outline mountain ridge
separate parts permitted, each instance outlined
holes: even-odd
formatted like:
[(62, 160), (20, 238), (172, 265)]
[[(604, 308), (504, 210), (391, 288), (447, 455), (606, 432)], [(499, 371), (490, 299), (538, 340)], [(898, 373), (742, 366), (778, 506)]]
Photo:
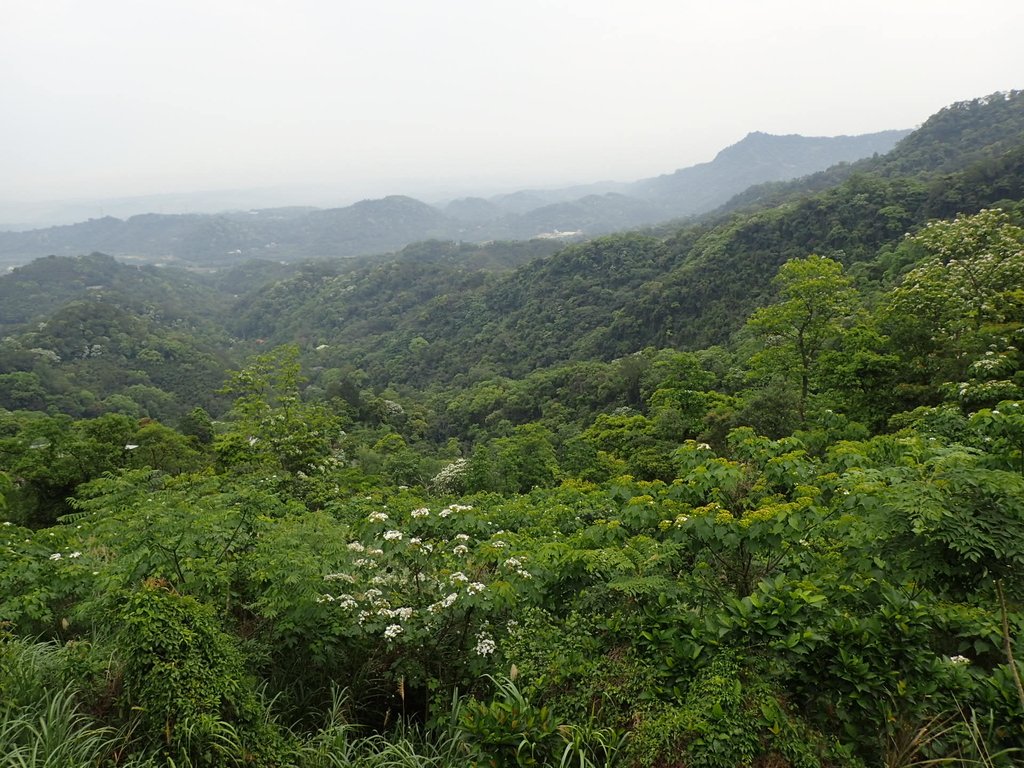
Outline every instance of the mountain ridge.
[(452, 201), (442, 209), (404, 195), (365, 200), (340, 208), (316, 209), (297, 207), (214, 214), (139, 214), (123, 220), (109, 216), (69, 225), (17, 232), (0, 232), (0, 266), (13, 266), (47, 255), (77, 255), (99, 251), (121, 258), (151, 262), (174, 262), (196, 266), (219, 266), (259, 257), (293, 262), (311, 258), (348, 257), (393, 251), (416, 241), (437, 238), (479, 242), (498, 239), (524, 239), (566, 231), (589, 237), (709, 211), (753, 184), (826, 168), (857, 154), (870, 154), (893, 144), (906, 132), (888, 131), (856, 137), (802, 137), (795, 134), (779, 137), (757, 131), (721, 151), (711, 162), (630, 183), (600, 182), (554, 190), (524, 190), (487, 199), (469, 198)]

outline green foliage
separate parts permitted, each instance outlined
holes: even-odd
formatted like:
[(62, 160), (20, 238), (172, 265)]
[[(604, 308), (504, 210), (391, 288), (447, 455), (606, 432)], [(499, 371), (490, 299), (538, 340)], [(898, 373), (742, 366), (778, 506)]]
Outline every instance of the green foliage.
[(659, 766), (681, 765), (711, 768), (729, 768), (740, 765), (767, 764), (791, 766), (801, 768), (840, 763), (824, 740), (794, 719), (785, 706), (767, 686), (747, 682), (738, 662), (728, 654), (721, 654), (709, 662), (689, 683), (686, 694), (678, 704), (657, 710), (643, 719), (629, 748), (630, 765)]
[(797, 413), (801, 427), (806, 421), (808, 400), (817, 376), (821, 354), (840, 334), (843, 322), (853, 309), (856, 295), (850, 279), (843, 274), (842, 265), (830, 259), (812, 255), (805, 259), (789, 261), (781, 267), (775, 281), (780, 294), (779, 302), (758, 310), (749, 318), (748, 327), (762, 339), (763, 349), (754, 355), (750, 362), (756, 376), (766, 379), (778, 378), (794, 380), (792, 385), (797, 391)]
[(308, 469), (315, 461), (329, 457), (338, 426), (330, 413), (320, 405), (302, 402), (300, 392), (301, 379), (297, 347), (291, 346), (254, 358), (249, 365), (234, 374), (224, 391), (236, 396), (229, 430), (216, 436), (213, 448), (223, 464), (246, 472), (282, 470), (292, 472)]
[[(212, 394), (230, 354), (224, 338), (195, 339), (218, 315), (186, 278), (127, 269), (101, 258), (45, 261), (14, 277), (33, 296), (32, 275), (66, 275), (69, 281), (34, 313), (16, 300), (3, 308), (19, 321), (0, 343), (0, 397), (17, 411), (0, 410), (0, 743), (22, 763), (335, 766), (438, 765), (833, 766), (1012, 763), (1023, 744), (1019, 682), (1024, 632), (1024, 453), (1020, 203), (1021, 150), (992, 155), (1009, 140), (1019, 93), (945, 113), (891, 158), (825, 175), (810, 198), (694, 224), (667, 237), (620, 234), (553, 252), (531, 246), (423, 244), (391, 260), (301, 266), (289, 276), (263, 265), (209, 278), (214, 291), (258, 289), (258, 298), (232, 320), (238, 333), (286, 343), (236, 366), (220, 399)], [(927, 159), (945, 132), (960, 138), (943, 176), (900, 177), (893, 169)], [(141, 291), (90, 290), (91, 274)], [(671, 349), (729, 337), (729, 345), (691, 353)], [(978, 209), (995, 196), (1009, 199), (1003, 212)], [(920, 228), (932, 210), (960, 216)]]
[(274, 754), (281, 746), (281, 736), (263, 721), (260, 706), (234, 640), (220, 630), (212, 611), (191, 598), (177, 594), (158, 581), (151, 581), (124, 597), (116, 618), (120, 630), (117, 641), (118, 652), (124, 660), (123, 689), (120, 698), (125, 715), (138, 722), (139, 736), (161, 751), (163, 758), (198, 766), (248, 765), (274, 765)]
[(552, 434), (544, 427), (533, 423), (514, 428), (511, 435), (496, 439), (477, 447), (466, 470), (465, 483), (469, 491), (495, 491), (509, 493), (525, 493), (535, 487), (547, 487), (552, 486), (559, 472), (557, 459), (552, 443)]
[[(1012, 224), (1005, 212), (988, 210), (950, 222), (933, 222), (910, 241), (925, 254), (921, 264), (904, 276), (902, 283), (892, 291), (882, 319), (904, 364), (918, 373), (916, 383), (923, 378), (935, 382), (964, 382), (970, 374), (981, 380), (1008, 378), (1006, 367), (1013, 368), (1013, 360), (1004, 358), (1008, 341), (993, 350), (992, 345), (1024, 324), (1020, 287), (1024, 281), (1024, 230)], [(1018, 395), (1016, 390), (988, 392), (980, 397), (968, 383), (960, 384), (958, 398), (968, 402), (990, 403)]]
[(73, 422), (67, 418), (45, 416), (41, 414), (7, 415), (0, 413), (0, 423), (3, 431), (0, 437), (0, 455), (5, 456), (9, 474), (17, 480), (8, 497), (12, 518), (33, 526), (51, 524), (61, 515), (69, 511), (67, 500), (79, 485), (104, 473), (123, 467), (127, 462), (127, 446), (134, 437), (137, 425), (128, 417), (111, 414), (96, 419)]
[(624, 734), (616, 729), (596, 727), (591, 723), (580, 725), (559, 724), (554, 714), (546, 707), (535, 707), (527, 700), (514, 681), (508, 678), (492, 679), (498, 695), (488, 703), (470, 699), (462, 708), (460, 723), (469, 740), (483, 756), (483, 764), (497, 768), (508, 766), (549, 766), (591, 768), (598, 766), (610, 768), (618, 763), (619, 754), (626, 741)]
[[(44, 692), (39, 699), (19, 709), (0, 707), (0, 767), (5, 768), (84, 768), (101, 764), (116, 755), (122, 743), (113, 729), (95, 724), (77, 709), (74, 698), (69, 691), (57, 689)], [(143, 766), (139, 760), (125, 765)]]

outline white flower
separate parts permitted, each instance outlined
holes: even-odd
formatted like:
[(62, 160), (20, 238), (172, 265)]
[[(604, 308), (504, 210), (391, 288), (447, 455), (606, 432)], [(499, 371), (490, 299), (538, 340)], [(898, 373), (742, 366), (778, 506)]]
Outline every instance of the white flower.
[(453, 554), (460, 556), (464, 555), (468, 553), (468, 548), (465, 544), (460, 544), (455, 546), (452, 550)]
[(53, 561), (57, 561), (62, 559), (62, 557), (61, 553), (54, 553), (49, 556), (49, 559)]
[(383, 512), (373, 512), (368, 515), (367, 520), (370, 522), (386, 522), (389, 518), (387, 514)]
[(450, 607), (455, 603), (458, 597), (457, 593), (451, 593), (439, 601), (434, 603), (428, 607), (428, 611), (433, 614)]
[(470, 536), (464, 533), (458, 533), (454, 538), (459, 541), (465, 542), (470, 540)]
[(476, 594), (484, 591), (486, 587), (485, 584), (479, 582), (475, 582), (468, 585), (467, 590), (468, 594)]
[(534, 578), (530, 572), (523, 569), (519, 569), (515, 572), (522, 578), (528, 580)]
[(422, 544), (422, 539), (418, 537), (411, 537), (408, 543), (412, 546), (418, 546)]
[(81, 556), (83, 554), (79, 551), (74, 551), (67, 556), (70, 558), (77, 558)]
[(403, 536), (401, 532), (396, 530), (389, 530), (384, 533), (383, 536), (384, 539), (390, 541), (398, 541), (402, 540)]
[(519, 568), (522, 564), (518, 557), (511, 557), (504, 562), (504, 566), (510, 568)]
[(348, 549), (351, 551), (363, 553), (366, 550), (363, 544), (357, 541), (348, 544)]
[(428, 508), (421, 508), (414, 510), (410, 513), (412, 518), (420, 518), (429, 516), (430, 512)]
[(477, 637), (477, 642), (475, 650), (478, 655), (483, 656), (488, 656), (496, 650), (496, 644), (493, 638), (485, 632), (481, 632)]
[(402, 626), (398, 624), (392, 624), (387, 626), (384, 632), (385, 638), (389, 640), (393, 639), (402, 633), (404, 630)]
[(970, 659), (964, 656), (960, 655), (950, 657), (949, 662), (956, 665), (968, 664), (970, 661)]
[(452, 583), (459, 582), (465, 583), (469, 581), (468, 577), (460, 571), (455, 573), (451, 574), (450, 579)]

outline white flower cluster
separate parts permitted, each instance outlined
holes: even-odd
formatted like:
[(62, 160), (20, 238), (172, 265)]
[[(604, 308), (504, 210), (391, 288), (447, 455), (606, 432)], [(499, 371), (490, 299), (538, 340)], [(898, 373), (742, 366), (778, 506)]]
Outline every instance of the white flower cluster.
[(479, 655), (485, 657), (493, 653), (496, 649), (496, 643), (492, 637), (486, 632), (482, 632), (477, 635), (477, 642), (475, 652)]
[(334, 603), (343, 609), (350, 610), (357, 607), (358, 603), (353, 596), (346, 594), (335, 596), (328, 594), (323, 594), (316, 598), (316, 603)]
[(473, 507), (469, 505), (452, 504), (440, 511), (439, 516), (443, 518), (447, 518), (452, 514), (463, 511), (470, 511)]
[(949, 662), (955, 665), (962, 665), (970, 663), (970, 659), (964, 656), (960, 655), (957, 655), (950, 657)]
[(394, 639), (404, 631), (404, 628), (398, 624), (392, 624), (387, 626), (384, 632), (384, 637), (389, 640)]
[(466, 474), (468, 470), (468, 462), (465, 458), (460, 458), (444, 467), (431, 481), (431, 485), (437, 492), (454, 494), (462, 491), (464, 487)]
[(429, 509), (424, 507), (424, 508), (415, 509), (410, 513), (411, 517), (416, 518), (420, 518), (429, 517), (430, 513)]
[(441, 600), (430, 605), (427, 610), (432, 614), (435, 614), (452, 606), (457, 600), (458, 594), (453, 592), (449, 594)]
[(387, 514), (383, 512), (373, 512), (368, 515), (367, 520), (370, 522), (385, 522), (389, 520), (389, 518)]
[(504, 561), (504, 567), (511, 569), (520, 577), (527, 580), (532, 579), (533, 575), (522, 567), (522, 562), (520, 558), (516, 557), (511, 557)]
[[(56, 552), (49, 555), (49, 560), (54, 561), (58, 561), (63, 559), (64, 555), (60, 552)], [(73, 559), (81, 557), (82, 553), (79, 551), (73, 551), (67, 555), (68, 558)]]
[(401, 532), (397, 530), (390, 530), (383, 533), (383, 538), (388, 541), (398, 541), (402, 540), (403, 536)]
[(389, 609), (385, 609), (378, 611), (379, 615), (393, 619), (398, 618), (404, 621), (411, 619), (415, 612), (413, 608), (409, 607), (399, 607), (401, 608)]
[[(349, 583), (355, 583), (355, 578), (350, 574), (342, 572), (333, 573), (327, 574), (323, 577), (324, 581), (339, 581)], [(370, 562), (365, 560), (362, 562)]]
[(380, 402), (381, 409), (386, 417), (395, 417), (404, 414), (404, 408), (398, 403), (394, 401), (386, 399), (381, 399)]

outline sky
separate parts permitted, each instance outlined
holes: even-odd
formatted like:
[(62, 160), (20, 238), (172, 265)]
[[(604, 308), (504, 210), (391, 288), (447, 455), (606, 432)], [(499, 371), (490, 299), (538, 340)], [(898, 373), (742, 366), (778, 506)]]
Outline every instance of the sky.
[(845, 3), (798, 0), (297, 0), (0, 0), (0, 202), (9, 204), (258, 188), (280, 203), (342, 204), (390, 193), (440, 197), (606, 180), (629, 181), (704, 162), (751, 131), (835, 136), (914, 127), (948, 103), (1024, 86), (1024, 1), (994, 0), (975, 5), (959, 0), (863, 0)]

